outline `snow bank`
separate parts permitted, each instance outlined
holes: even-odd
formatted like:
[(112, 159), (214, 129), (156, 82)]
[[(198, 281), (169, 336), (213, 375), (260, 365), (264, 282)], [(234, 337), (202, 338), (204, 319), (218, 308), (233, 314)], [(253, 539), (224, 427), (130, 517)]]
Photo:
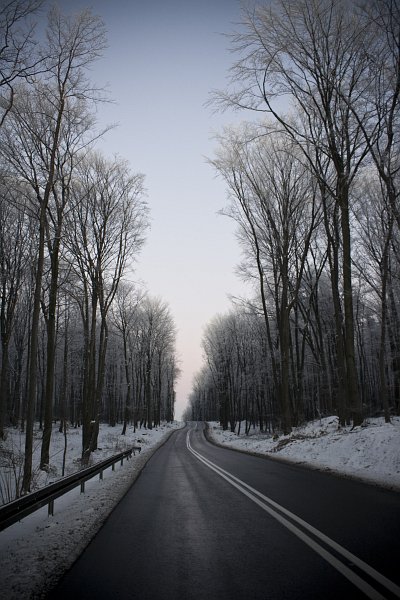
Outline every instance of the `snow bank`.
[(281, 436), (275, 439), (270, 435), (252, 429), (248, 436), (225, 431), (215, 422), (209, 423), (209, 436), (217, 444), (257, 454), (280, 458), (353, 477), (400, 491), (400, 417), (394, 417), (391, 423), (386, 424), (383, 418), (370, 419), (361, 426), (355, 428), (347, 427), (339, 429), (337, 416), (330, 416), (296, 428), (287, 436)]

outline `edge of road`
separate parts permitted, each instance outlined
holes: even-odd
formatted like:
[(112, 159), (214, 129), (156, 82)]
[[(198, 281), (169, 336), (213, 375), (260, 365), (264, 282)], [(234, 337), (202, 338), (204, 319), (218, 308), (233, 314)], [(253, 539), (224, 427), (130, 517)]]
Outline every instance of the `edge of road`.
[(75, 531), (74, 540), (74, 549), (67, 555), (61, 555), (59, 559), (55, 561), (51, 570), (43, 575), (43, 580), (36, 583), (30, 597), (40, 599), (46, 599), (54, 591), (59, 581), (67, 571), (71, 569), (74, 564), (106, 522), (113, 511), (126, 495), (138, 478), (155, 452), (165, 444), (173, 434), (186, 428), (188, 423), (182, 421), (182, 427), (177, 428), (170, 431), (152, 447), (147, 450), (144, 454), (140, 454), (135, 461), (133, 470), (129, 479), (114, 499), (112, 503), (99, 512), (98, 517), (81, 536), (79, 531)]
[[(186, 427), (187, 423), (183, 421), (183, 426), (172, 430), (166, 433), (164, 437), (158, 441), (155, 445), (147, 450), (143, 455), (141, 453), (135, 461), (134, 466), (135, 468), (132, 474), (132, 476), (127, 483), (122, 489), (116, 500), (93, 524), (90, 539), (85, 540), (85, 542), (78, 555), (80, 555), (109, 517), (111, 513), (127, 494), (132, 486), (141, 474), (150, 459), (155, 453), (160, 448), (169, 440), (172, 435)], [(76, 558), (74, 560), (75, 563)]]
[(354, 481), (383, 489), (389, 491), (400, 493), (400, 486), (393, 484), (387, 484), (357, 475), (343, 472), (332, 468), (306, 462), (299, 463), (292, 460), (290, 458), (253, 451), (248, 451), (218, 443), (209, 432), (210, 426), (208, 422), (204, 420), (204, 435), (207, 441), (214, 445), (214, 446), (257, 457), (267, 460), (282, 462), (288, 465), (321, 472), (343, 479), (349, 479)]
[(131, 479), (129, 481), (126, 487), (123, 489), (116, 502), (103, 520), (101, 524), (102, 525), (117, 505), (125, 496), (136, 481), (144, 469), (146, 467), (147, 463), (157, 450), (163, 446), (170, 438), (173, 434), (186, 428), (188, 423), (182, 421), (182, 426), (175, 429), (173, 429), (166, 433), (164, 437), (158, 441), (155, 445), (147, 450), (143, 455), (139, 454), (138, 458), (135, 462), (135, 466), (136, 468)]

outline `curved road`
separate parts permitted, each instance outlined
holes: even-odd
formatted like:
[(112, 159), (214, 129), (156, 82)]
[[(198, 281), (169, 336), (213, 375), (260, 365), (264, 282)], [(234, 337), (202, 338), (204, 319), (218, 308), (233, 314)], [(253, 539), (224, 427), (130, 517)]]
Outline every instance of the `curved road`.
[(273, 460), (256, 457), (217, 447), (206, 441), (202, 425), (195, 423), (174, 433), (149, 461), (140, 476), (81, 556), (48, 597), (53, 598), (144, 600), (279, 600), (362, 598), (400, 598), (400, 495), (379, 488)]

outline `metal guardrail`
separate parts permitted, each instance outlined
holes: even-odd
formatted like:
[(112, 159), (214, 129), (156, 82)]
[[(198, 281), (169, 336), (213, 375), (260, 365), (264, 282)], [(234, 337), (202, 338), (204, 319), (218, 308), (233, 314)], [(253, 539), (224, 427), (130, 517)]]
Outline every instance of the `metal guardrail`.
[(102, 461), (94, 465), (63, 478), (36, 491), (21, 497), (0, 507), (0, 532), (9, 526), (42, 507), (48, 504), (48, 515), (54, 515), (54, 500), (80, 485), (82, 494), (84, 491), (85, 482), (98, 474), (103, 478), (103, 471), (111, 466), (113, 470), (116, 463), (120, 461), (122, 466), (124, 458), (130, 458), (135, 452), (135, 450), (141, 451), (141, 447), (136, 446)]

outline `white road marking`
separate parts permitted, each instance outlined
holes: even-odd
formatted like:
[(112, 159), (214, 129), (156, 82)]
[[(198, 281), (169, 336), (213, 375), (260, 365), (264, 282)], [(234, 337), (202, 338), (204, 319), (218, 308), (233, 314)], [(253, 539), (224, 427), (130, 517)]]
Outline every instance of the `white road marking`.
[(245, 495), (269, 514), (315, 551), (364, 593), (370, 600), (385, 600), (385, 597), (317, 542), (282, 515), (284, 515), (300, 525), (306, 530), (342, 556), (400, 599), (400, 587), (388, 579), (376, 570), (301, 518), (286, 509), (211, 461), (192, 448), (190, 441), (190, 431), (188, 431), (186, 439), (188, 449), (196, 458)]

